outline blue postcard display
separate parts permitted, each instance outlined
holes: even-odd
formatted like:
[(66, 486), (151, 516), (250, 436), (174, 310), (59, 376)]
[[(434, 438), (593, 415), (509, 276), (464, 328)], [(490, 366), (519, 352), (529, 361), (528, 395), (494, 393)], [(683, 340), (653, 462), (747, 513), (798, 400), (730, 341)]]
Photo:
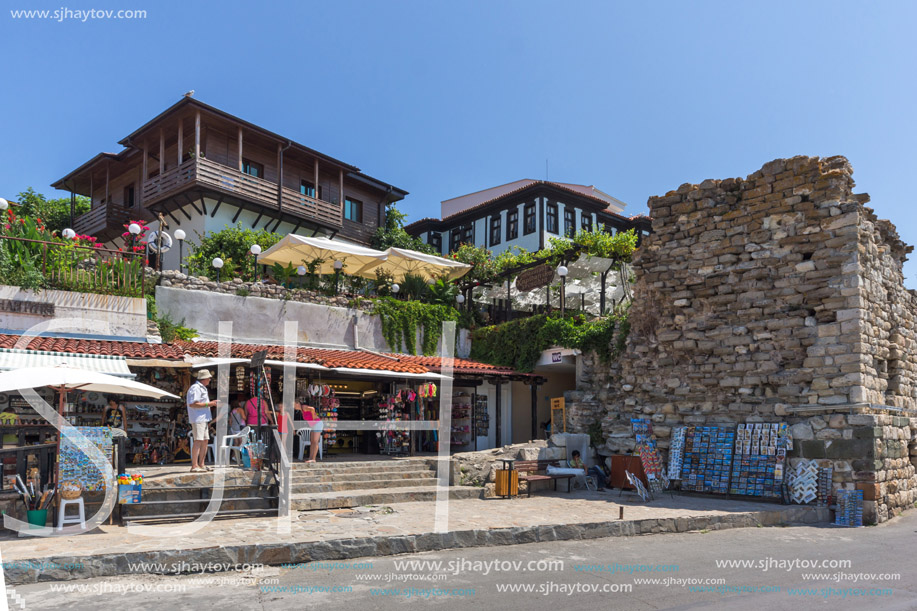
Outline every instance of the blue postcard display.
[[(79, 483), (83, 491), (97, 491), (105, 489), (105, 480), (102, 473), (92, 462), (88, 454), (78, 447), (75, 439), (61, 434), (61, 440), (59, 461), (60, 469), (60, 482), (74, 482)], [(112, 436), (110, 427), (74, 427), (88, 439), (89, 443), (98, 448), (110, 463), (112, 456)]]

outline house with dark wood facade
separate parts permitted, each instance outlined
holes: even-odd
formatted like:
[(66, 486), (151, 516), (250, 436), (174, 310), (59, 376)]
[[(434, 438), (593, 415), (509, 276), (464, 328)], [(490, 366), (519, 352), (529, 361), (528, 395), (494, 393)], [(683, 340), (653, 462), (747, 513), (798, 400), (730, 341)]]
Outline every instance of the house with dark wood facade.
[(626, 204), (592, 186), (526, 179), (441, 201), (441, 219), (425, 218), (404, 227), (410, 234), (435, 247), (443, 254), (448, 254), (464, 243), (485, 247), (496, 253), (518, 247), (534, 252), (546, 246), (551, 237), (572, 236), (581, 229), (588, 230), (602, 226), (611, 233), (635, 229), (639, 238), (651, 231), (651, 220), (644, 215), (626, 216), (622, 214)]
[[(169, 234), (181, 228), (189, 239), (241, 222), (243, 226), (286, 234), (321, 235), (367, 245), (376, 228), (383, 223), (386, 206), (402, 199), (408, 192), (364, 174), (360, 169), (187, 96), (118, 142), (125, 148), (119, 153), (100, 153), (51, 185), (56, 188), (92, 198), (91, 211), (73, 219), (73, 229), (119, 246), (127, 219), (143, 219), (157, 229), (156, 217), (162, 212)], [(179, 260), (176, 247), (163, 257), (164, 268), (177, 268)]]

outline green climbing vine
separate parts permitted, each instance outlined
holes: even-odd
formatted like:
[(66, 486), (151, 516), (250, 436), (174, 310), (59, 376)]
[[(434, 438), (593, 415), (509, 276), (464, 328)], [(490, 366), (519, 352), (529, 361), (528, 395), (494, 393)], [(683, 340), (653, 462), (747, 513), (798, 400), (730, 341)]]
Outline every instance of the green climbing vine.
[(476, 329), (472, 335), (471, 359), (500, 366), (511, 367), (519, 371), (532, 371), (543, 351), (556, 346), (596, 353), (603, 362), (611, 362), (623, 351), (629, 329), (626, 308), (612, 315), (592, 320), (588, 320), (580, 314), (571, 314), (561, 317), (559, 313), (534, 316), (498, 325)]
[(457, 321), (460, 315), (453, 307), (443, 305), (423, 303), (416, 301), (402, 301), (387, 297), (375, 299), (373, 310), (381, 319), (383, 336), (394, 352), (403, 352), (413, 355), (417, 354), (416, 338), (419, 330), (421, 331), (420, 344), (420, 353), (424, 355), (434, 355), (442, 334), (442, 323), (446, 321)]

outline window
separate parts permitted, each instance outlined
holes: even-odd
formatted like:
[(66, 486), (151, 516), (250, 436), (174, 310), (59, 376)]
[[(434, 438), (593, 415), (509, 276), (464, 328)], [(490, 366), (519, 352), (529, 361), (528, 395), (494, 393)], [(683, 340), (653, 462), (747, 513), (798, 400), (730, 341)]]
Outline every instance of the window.
[(463, 229), (460, 227), (456, 227), (450, 231), (450, 251), (453, 252), (458, 249), (462, 242), (462, 237)]
[(135, 190), (134, 185), (129, 185), (124, 188), (123, 206), (127, 208), (133, 208), (135, 201)]
[(428, 232), (428, 243), (438, 251), (436, 252), (441, 252), (442, 246), (442, 234), (438, 232)]
[(500, 244), (502, 236), (502, 219), (500, 214), (492, 216), (490, 220), (490, 245), (492, 246)]
[(584, 212), (581, 217), (581, 227), (584, 231), (591, 232), (592, 230), (592, 219), (590, 214)]
[(525, 205), (524, 210), (524, 234), (527, 235), (536, 232), (536, 226), (535, 203), (530, 203)]
[(362, 223), (362, 219), (363, 203), (360, 201), (349, 197), (345, 197), (344, 202), (344, 218), (357, 223)]
[(564, 214), (564, 235), (567, 237), (573, 237), (575, 231), (574, 227), (575, 213), (574, 209), (565, 207)]
[(518, 209), (509, 210), (507, 217), (507, 241), (519, 238), (518, 237)]
[(465, 224), (463, 231), (462, 242), (473, 245), (474, 243), (474, 222), (472, 222), (466, 225)]
[(264, 168), (263, 164), (251, 161), (247, 159), (243, 158), (243, 167), (242, 169), (243, 173), (248, 174), (254, 177), (259, 178), (264, 178)]
[(546, 230), (551, 233), (556, 234), (558, 233), (558, 205), (555, 203), (549, 203), (547, 207)]
[(322, 199), (322, 188), (319, 184), (318, 190), (318, 194), (316, 197), (316, 192), (315, 185), (310, 181), (302, 180), (301, 183), (300, 190), (301, 194), (308, 196), (313, 198)]

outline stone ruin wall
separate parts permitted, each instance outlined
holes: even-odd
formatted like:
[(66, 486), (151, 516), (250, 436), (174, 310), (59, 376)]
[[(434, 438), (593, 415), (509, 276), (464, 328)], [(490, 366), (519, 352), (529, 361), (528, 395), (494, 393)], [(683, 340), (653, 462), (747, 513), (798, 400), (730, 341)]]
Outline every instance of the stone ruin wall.
[(915, 502), (917, 451), (912, 441), (917, 422), (908, 412), (886, 408), (916, 408), (917, 364), (906, 357), (917, 349), (915, 294), (903, 288), (901, 265), (910, 248), (902, 244), (889, 221), (879, 221), (865, 204), (869, 196), (853, 194), (852, 168), (844, 157), (797, 157), (772, 161), (744, 179), (707, 180), (698, 185), (689, 184), (649, 201), (654, 230), (636, 254), (634, 264), (637, 281), (627, 350), (613, 366), (605, 368), (586, 356), (577, 392), (568, 394), (570, 429), (581, 432), (600, 419), (608, 453), (630, 452), (634, 446), (630, 417), (648, 417), (653, 421), (660, 448), (666, 449), (672, 426), (788, 421), (795, 439), (792, 457), (817, 459), (822, 466), (833, 466), (835, 486), (864, 489), (866, 519), (881, 521)]

